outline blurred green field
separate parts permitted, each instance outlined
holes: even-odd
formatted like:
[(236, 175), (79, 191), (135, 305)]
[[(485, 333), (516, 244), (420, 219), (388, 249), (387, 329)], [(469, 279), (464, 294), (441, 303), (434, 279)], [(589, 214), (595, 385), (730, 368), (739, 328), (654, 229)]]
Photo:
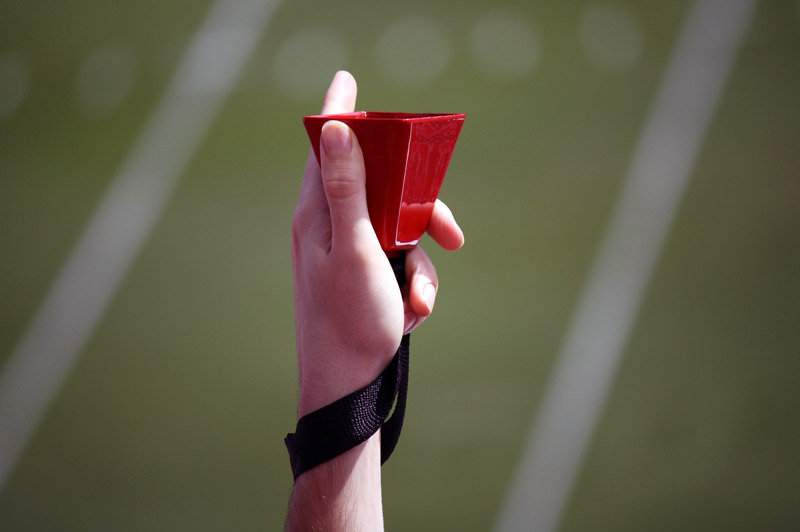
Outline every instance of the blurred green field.
[[(299, 118), (318, 111), (327, 81), (338, 68), (349, 69), (359, 81), (358, 109), (464, 113), (468, 115), (442, 193), (466, 233), (467, 245), (452, 255), (425, 243), (442, 279), (435, 315), (412, 338), (412, 369), (406, 426), (398, 450), (384, 468), (385, 519), (389, 530), (488, 531), (497, 518), (541, 394), (689, 2), (459, 2), (326, 2), (307, 0), (280, 4), (241, 80), (179, 183), (176, 192), (0, 496), (0, 531), (187, 530), (280, 530), (292, 481), (282, 437), (294, 428), (296, 385), (288, 228), (309, 146)], [(562, 524), (562, 531), (800, 530), (800, 391), (800, 2), (786, 0), (761, 1), (693, 172), (691, 182), (650, 285), (613, 389)], [(0, 371), (140, 131), (210, 3), (189, 1), (120, 3), (4, 0), (0, 10), (0, 129)], [(443, 67), (428, 79), (406, 84), (386, 72), (376, 54), (387, 30), (397, 20), (427, 20), (449, 44)], [(480, 65), (470, 39), (480, 20), (500, 10), (532, 27), (540, 51), (531, 72), (504, 81)], [(603, 67), (580, 42), (579, 21), (592, 5), (627, 13), (641, 37), (641, 54), (618, 68)], [(131, 59), (133, 77), (119, 103), (92, 104), (79, 81), (88, 56), (109, 45)], [(299, 35), (332, 36), (316, 61), (297, 56), (306, 85), (286, 85), (285, 63)], [(9, 72), (23, 72), (23, 94), (14, 108), (9, 102), (21, 90)], [(439, 56), (416, 55), (424, 71)]]

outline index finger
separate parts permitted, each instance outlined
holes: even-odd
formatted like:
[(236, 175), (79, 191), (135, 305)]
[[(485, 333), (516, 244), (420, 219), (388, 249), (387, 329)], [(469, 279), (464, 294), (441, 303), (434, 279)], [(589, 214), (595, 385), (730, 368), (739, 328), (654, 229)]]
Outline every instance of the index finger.
[(357, 87), (356, 82), (352, 75), (346, 71), (338, 71), (335, 75), (327, 92), (323, 104), (321, 114), (333, 114), (353, 112), (354, 110), (357, 93)]

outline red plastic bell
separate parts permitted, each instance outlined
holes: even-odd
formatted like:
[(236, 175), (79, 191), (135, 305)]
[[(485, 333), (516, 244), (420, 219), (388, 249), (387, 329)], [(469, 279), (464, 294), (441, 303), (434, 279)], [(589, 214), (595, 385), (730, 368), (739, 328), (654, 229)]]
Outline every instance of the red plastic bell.
[(303, 121), (318, 162), (320, 161), (320, 135), (325, 121), (336, 120), (345, 123), (354, 131), (363, 152), (366, 172), (367, 201), (371, 221), (383, 249), (388, 252), (412, 248), (419, 242), (426, 229), (464, 120), (465, 114), (418, 114), (363, 111), (343, 114), (306, 116)]

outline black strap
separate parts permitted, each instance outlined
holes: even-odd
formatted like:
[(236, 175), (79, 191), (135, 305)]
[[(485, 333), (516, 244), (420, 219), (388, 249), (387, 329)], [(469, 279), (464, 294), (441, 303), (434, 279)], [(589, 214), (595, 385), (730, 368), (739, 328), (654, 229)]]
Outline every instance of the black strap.
[[(304, 472), (338, 456), (362, 443), (381, 428), (381, 464), (387, 460), (397, 445), (404, 420), (408, 385), (409, 349), (410, 336), (405, 334), (395, 356), (392, 361), (377, 379), (365, 387), (304, 416), (298, 421), (295, 433), (286, 435), (285, 443), (289, 452), (292, 471), (295, 479)], [(399, 287), (405, 285), (404, 254), (390, 259)], [(393, 405), (395, 411), (387, 421)]]
[[(403, 336), (395, 358), (397, 362), (397, 380), (398, 384), (397, 401), (392, 417), (384, 423), (381, 432), (381, 464), (385, 463), (397, 445), (404, 420), (408, 387), (409, 363), (409, 352), (410, 334)], [(399, 287), (402, 289), (406, 283), (405, 264), (406, 252), (403, 251), (389, 259), (391, 265)]]
[(404, 420), (408, 387), (409, 347), (410, 334), (407, 334), (403, 336), (400, 346), (393, 362), (397, 361), (397, 379), (398, 383), (397, 400), (394, 411), (390, 419), (386, 420), (383, 424), (381, 430), (381, 464), (385, 463), (394, 450), (399, 439)]

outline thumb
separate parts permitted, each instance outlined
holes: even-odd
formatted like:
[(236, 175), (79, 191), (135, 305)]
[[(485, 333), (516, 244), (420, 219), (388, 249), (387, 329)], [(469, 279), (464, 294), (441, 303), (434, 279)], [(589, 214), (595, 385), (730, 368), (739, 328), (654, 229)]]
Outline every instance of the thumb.
[(331, 120), (325, 123), (322, 129), (321, 140), (321, 176), (331, 218), (332, 237), (332, 247), (353, 244), (371, 236), (375, 238), (369, 219), (366, 198), (366, 179), (363, 156), (356, 137), (350, 128), (341, 122)]

